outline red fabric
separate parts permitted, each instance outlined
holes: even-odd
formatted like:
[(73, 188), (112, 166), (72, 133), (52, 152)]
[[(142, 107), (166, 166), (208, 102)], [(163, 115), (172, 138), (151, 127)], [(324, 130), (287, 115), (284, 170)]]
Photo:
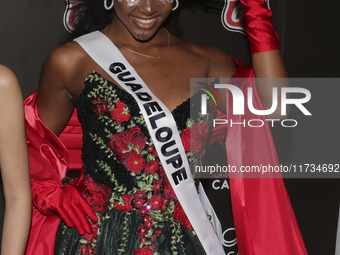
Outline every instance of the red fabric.
[(69, 158), (68, 166), (68, 170), (81, 170), (82, 168), (81, 152), (82, 140), (83, 133), (82, 132), (82, 128), (78, 118), (77, 112), (76, 107), (71, 118), (67, 125), (63, 131), (60, 135), (59, 138), (68, 150)]
[[(69, 156), (66, 148), (63, 144), (40, 120), (36, 103), (36, 97), (37, 93), (35, 92), (25, 100), (26, 132), (30, 163), (30, 168), (33, 204), (33, 211), (32, 222), (28, 244), (26, 252), (27, 255), (49, 255), (54, 253), (54, 249), (55, 237), (60, 221), (57, 215), (48, 216), (42, 215), (37, 208), (41, 208), (46, 204), (45, 197), (56, 189), (63, 186), (60, 180), (65, 177), (68, 164), (67, 164)], [(79, 144), (79, 136), (73, 137), (69, 134), (70, 144)], [(81, 168), (81, 160), (79, 156), (78, 158), (72, 161)], [(70, 121), (74, 121), (75, 114)], [(78, 146), (78, 151), (81, 149)]]
[(265, 0), (239, 0), (243, 5), (243, 11), (245, 16), (246, 24), (247, 22), (246, 29), (248, 35), (248, 39), (250, 43), (251, 52), (252, 54), (272, 50), (277, 50), (281, 49), (277, 33), (274, 27), (271, 22), (272, 11), (268, 9)]
[[(234, 220), (239, 251), (243, 255), (289, 255), (293, 254), (296, 255), (307, 254), (302, 237), (299, 230), (291, 204), (282, 179), (280, 174), (268, 174), (264, 177), (260, 178), (243, 178), (247, 176), (236, 173), (234, 174), (230, 173), (230, 187)], [(212, 136), (212, 142), (216, 141), (220, 137), (227, 132), (226, 146), (228, 163), (238, 169), (242, 166), (255, 166), (266, 165), (277, 166), (279, 165), (274, 144), (272, 138), (270, 129), (265, 116), (255, 116), (245, 107), (245, 115), (232, 115), (232, 98), (230, 93), (227, 93), (227, 115), (223, 115), (220, 111), (216, 118), (227, 119), (229, 123), (231, 119), (235, 122), (242, 122), (245, 118), (246, 122), (251, 119), (262, 119), (265, 124), (262, 128), (257, 128), (240, 125), (229, 125), (226, 131), (227, 125), (218, 125), (214, 128)], [(241, 88), (245, 96), (248, 87), (252, 86), (254, 92), (256, 89), (255, 79), (236, 79), (239, 78), (255, 78), (252, 67), (238, 62), (239, 67), (229, 84), (236, 85)], [(253, 96), (254, 107), (257, 109), (263, 109), (259, 95), (255, 92)]]
[[(281, 178), (260, 178), (256, 179), (242, 178), (232, 178), (240, 176), (231, 176), (230, 180), (232, 203), (239, 253), (243, 255), (253, 254), (260, 255), (293, 255), (307, 254), (285, 187)], [(61, 141), (49, 130), (44, 126), (39, 117), (36, 104), (36, 92), (25, 100), (26, 128), (30, 158), (31, 179), (34, 205), (39, 206), (44, 202), (39, 199), (40, 194), (44, 194), (54, 188), (63, 186), (60, 181), (65, 175), (69, 156), (67, 150)], [(238, 125), (225, 130), (226, 125), (220, 125), (214, 130), (212, 141), (219, 139), (228, 132), (226, 142), (228, 162), (234, 166), (267, 164), (278, 165), (278, 160), (268, 124), (263, 128), (242, 128)], [(56, 232), (60, 221), (57, 216), (44, 216), (34, 206), (31, 231), (26, 254), (33, 255), (53, 255)], [(60, 137), (64, 143), (75, 150), (74, 169), (81, 169), (81, 160), (79, 151), (81, 146), (81, 127), (75, 110), (68, 126)], [(242, 66), (241, 62), (233, 61), (240, 66), (230, 83), (235, 84), (235, 78), (254, 78), (253, 69), (249, 66)], [(259, 97), (256, 93), (254, 97), (254, 107), (258, 109), (263, 108)], [(259, 119), (259, 116), (253, 117), (250, 112), (245, 112), (244, 119)], [(228, 97), (228, 115), (231, 119), (232, 101)], [(241, 82), (240, 87), (244, 91), (247, 84)], [(223, 118), (223, 114), (219, 113), (219, 118)]]

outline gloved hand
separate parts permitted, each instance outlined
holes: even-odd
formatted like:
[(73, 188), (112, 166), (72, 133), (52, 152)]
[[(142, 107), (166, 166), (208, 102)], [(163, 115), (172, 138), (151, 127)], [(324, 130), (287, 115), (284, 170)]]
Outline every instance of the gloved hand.
[(248, 36), (249, 41), (252, 54), (272, 50), (279, 50), (281, 49), (277, 33), (274, 27), (271, 22), (272, 11), (267, 8), (267, 3), (263, 0), (239, 0), (244, 5), (243, 10), (245, 18), (247, 24), (246, 29)]
[(56, 188), (53, 192), (49, 194), (45, 197), (44, 201), (39, 209), (43, 214), (48, 215), (56, 215), (69, 227), (74, 227), (82, 236), (86, 233), (91, 234), (92, 232), (90, 223), (88, 219), (95, 223), (99, 220), (93, 211), (90, 206), (80, 193), (75, 186), (73, 182), (72, 182), (63, 187)]

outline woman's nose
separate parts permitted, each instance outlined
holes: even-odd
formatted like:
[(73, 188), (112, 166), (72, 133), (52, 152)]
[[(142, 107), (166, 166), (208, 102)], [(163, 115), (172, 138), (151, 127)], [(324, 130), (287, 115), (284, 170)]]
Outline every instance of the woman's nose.
[(157, 12), (159, 6), (158, 5), (159, 0), (140, 0), (139, 7), (139, 11), (144, 14), (150, 16), (156, 12)]

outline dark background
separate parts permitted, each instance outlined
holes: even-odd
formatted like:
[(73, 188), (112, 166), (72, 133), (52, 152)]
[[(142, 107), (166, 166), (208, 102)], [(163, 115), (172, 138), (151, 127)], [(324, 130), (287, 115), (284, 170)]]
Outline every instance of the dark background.
[[(339, 33), (340, 17), (338, 13), (340, 9), (340, 1), (294, 0), (271, 0), (270, 4), (274, 12), (273, 21), (280, 38), (283, 54), (290, 77), (339, 77), (340, 41)], [(24, 0), (18, 1), (2, 0), (0, 4), (0, 63), (8, 66), (17, 74), (25, 98), (37, 88), (40, 71), (44, 60), (51, 49), (59, 44), (65, 32), (63, 25), (63, 15), (65, 7), (65, 0)], [(340, 197), (340, 179), (298, 179), (286, 178), (285, 181), (309, 255), (318, 254), (333, 255), (335, 250), (335, 240)], [(322, 84), (312, 88), (312, 109), (316, 109), (317, 115), (323, 115), (318, 111), (325, 103), (333, 102), (331, 110), (323, 122), (310, 125), (303, 129), (291, 129), (275, 128), (273, 132), (280, 162), (286, 164), (300, 162), (302, 158), (304, 163), (313, 163), (313, 159), (324, 163), (339, 163), (339, 136), (337, 130), (339, 130), (338, 111), (340, 107), (337, 99), (340, 92), (340, 87), (335, 86), (331, 88)], [(184, 39), (191, 42), (216, 45), (226, 53), (246, 62), (250, 61), (247, 39), (242, 33), (229, 32), (222, 26), (220, 16), (224, 0), (195, 1), (191, 0), (191, 5), (181, 9), (178, 20)], [(298, 114), (293, 108), (292, 118)], [(0, 200), (2, 209), (4, 202)]]

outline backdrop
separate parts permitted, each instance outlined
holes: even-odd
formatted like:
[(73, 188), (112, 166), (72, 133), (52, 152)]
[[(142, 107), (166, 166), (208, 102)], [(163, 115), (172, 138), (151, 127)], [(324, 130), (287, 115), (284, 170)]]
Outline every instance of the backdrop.
[[(338, 12), (340, 8), (340, 3), (335, 1), (300, 0), (270, 0), (270, 6), (274, 12), (273, 22), (278, 31), (284, 56), (290, 77), (339, 77), (338, 62), (340, 58), (339, 39), (337, 27), (340, 23)], [(49, 51), (60, 43), (66, 32), (63, 23), (63, 18), (65, 7), (65, 0), (23, 0), (19, 1), (1, 0), (0, 5), (0, 63), (8, 66), (16, 73), (20, 82), (24, 97), (26, 97), (37, 88), (40, 70)], [(318, 254), (333, 255), (335, 250), (335, 239), (340, 197), (340, 179), (285, 179), (286, 184), (309, 254)], [(225, 5), (224, 0), (215, 0), (201, 1), (187, 0), (187, 5), (179, 11), (179, 20), (181, 36), (186, 40), (195, 43), (216, 45), (226, 53), (246, 62), (250, 61), (249, 47), (246, 36), (239, 31), (236, 24), (240, 16), (236, 15), (231, 18), (220, 18)], [(339, 148), (339, 136), (337, 131), (339, 124), (337, 117), (338, 104), (334, 104), (332, 111), (325, 115), (326, 119), (299, 129), (274, 128), (273, 133), (278, 151), (280, 163), (287, 164), (299, 162), (310, 163), (305, 161), (312, 159), (325, 160), (321, 163), (336, 163), (331, 160), (338, 160)], [(334, 87), (330, 90), (321, 85), (313, 88), (312, 100), (309, 107), (316, 109), (325, 102), (336, 102), (340, 91), (339, 87)], [(227, 180), (209, 180), (205, 184), (213, 203), (219, 204), (220, 199), (228, 192), (229, 186)], [(235, 244), (232, 227), (224, 224), (226, 250), (232, 255)], [(3, 199), (0, 195), (1, 211), (3, 215)], [(298, 114), (293, 108), (292, 117)], [(237, 4), (230, 2), (237, 10)]]

